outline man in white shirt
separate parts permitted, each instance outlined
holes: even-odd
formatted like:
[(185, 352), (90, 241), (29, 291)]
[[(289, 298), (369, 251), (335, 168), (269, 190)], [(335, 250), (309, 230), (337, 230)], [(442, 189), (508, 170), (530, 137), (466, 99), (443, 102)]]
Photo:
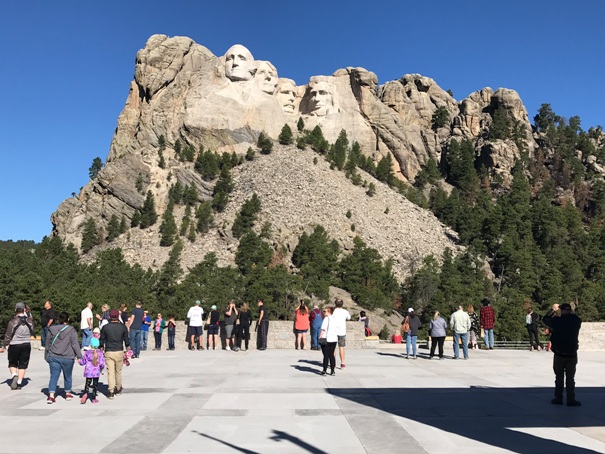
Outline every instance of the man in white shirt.
[(462, 340), (463, 353), (466, 361), (469, 357), (468, 348), (468, 333), (471, 326), (471, 322), (468, 313), (464, 311), (462, 306), (460, 304), (456, 310), (451, 316), (450, 321), (450, 325), (455, 334), (453, 335), (454, 341), (454, 359), (459, 359), (459, 344)]
[(93, 317), (92, 310), (93, 306), (91, 302), (87, 302), (86, 306), (81, 312), (81, 321), (82, 343), (82, 349), (89, 349), (90, 341), (92, 337), (93, 321)]
[(344, 362), (345, 358), (346, 334), (346, 321), (351, 320), (350, 314), (347, 310), (343, 308), (343, 300), (338, 297), (335, 301), (335, 305), (336, 307), (333, 313), (333, 317), (337, 322), (337, 326), (336, 330), (338, 338), (339, 353), (341, 364), (341, 369), (344, 369), (346, 367)]
[(203, 327), (204, 323), (203, 318), (204, 312), (200, 300), (196, 300), (195, 305), (190, 308), (187, 314), (187, 317), (189, 321), (189, 325), (190, 343), (189, 349), (194, 350), (197, 343), (197, 350), (203, 350)]

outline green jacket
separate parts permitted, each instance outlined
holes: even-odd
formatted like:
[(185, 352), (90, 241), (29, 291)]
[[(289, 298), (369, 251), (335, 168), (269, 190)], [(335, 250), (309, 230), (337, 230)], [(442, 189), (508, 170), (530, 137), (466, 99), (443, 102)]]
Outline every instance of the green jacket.
[[(154, 319), (156, 320), (152, 320), (152, 322), (150, 326), (150, 332), (156, 332), (157, 325), (158, 323), (158, 319)], [(163, 319), (162, 318), (159, 328), (159, 333), (162, 334), (166, 326), (166, 321)]]

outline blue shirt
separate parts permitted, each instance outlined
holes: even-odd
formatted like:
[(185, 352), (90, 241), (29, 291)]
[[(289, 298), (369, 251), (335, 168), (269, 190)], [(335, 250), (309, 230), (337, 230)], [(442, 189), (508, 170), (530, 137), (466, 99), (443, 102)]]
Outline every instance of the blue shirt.
[[(149, 315), (145, 317), (144, 318), (144, 322), (142, 325), (142, 326), (141, 330), (147, 332), (149, 331), (149, 329), (151, 321), (151, 317)], [(148, 323), (150, 324), (147, 324)]]

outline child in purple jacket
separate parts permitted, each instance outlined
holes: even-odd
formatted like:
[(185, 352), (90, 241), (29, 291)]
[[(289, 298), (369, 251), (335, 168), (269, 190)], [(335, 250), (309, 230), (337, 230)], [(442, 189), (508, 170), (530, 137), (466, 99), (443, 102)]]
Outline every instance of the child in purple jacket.
[(84, 352), (82, 359), (78, 361), (80, 365), (84, 366), (84, 376), (86, 379), (84, 393), (80, 400), (81, 404), (85, 404), (88, 398), (90, 399), (93, 404), (98, 403), (97, 396), (98, 381), (102, 371), (105, 366), (105, 360), (103, 351), (99, 350), (99, 340), (93, 337), (90, 342), (91, 349)]

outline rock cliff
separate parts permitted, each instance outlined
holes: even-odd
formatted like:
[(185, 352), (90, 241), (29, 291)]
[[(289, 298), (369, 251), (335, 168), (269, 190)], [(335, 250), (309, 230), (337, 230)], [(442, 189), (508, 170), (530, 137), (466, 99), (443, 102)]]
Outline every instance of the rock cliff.
[[(135, 73), (126, 103), (120, 116), (104, 169), (74, 197), (64, 201), (52, 215), (53, 233), (79, 247), (85, 220), (93, 217), (104, 230), (113, 214), (129, 222), (136, 210), (142, 208), (146, 191), (153, 192), (159, 214), (166, 208), (169, 186), (176, 181), (196, 188), (200, 200), (211, 198), (214, 182), (203, 180), (190, 163), (181, 161), (174, 150), (177, 141), (186, 146), (240, 154), (255, 145), (261, 131), (275, 141), (285, 123), (295, 132), (298, 119), (304, 120), (306, 130), (320, 125), (326, 139), (332, 144), (344, 129), (350, 140), (359, 142), (363, 153), (377, 161), (385, 156), (391, 157), (397, 179), (411, 182), (430, 156), (439, 162), (445, 145), (454, 138), (471, 140), (475, 144), (477, 156), (490, 163), (490, 172), (503, 175), (504, 184), (519, 153), (516, 143), (487, 137), (497, 109), (522, 129), (527, 148), (535, 146), (527, 113), (516, 91), (485, 88), (458, 102), (429, 78), (414, 73), (379, 86), (377, 75), (363, 68), (343, 68), (328, 76), (313, 76), (306, 85), (298, 86), (291, 79), (281, 78), (272, 63), (255, 59), (247, 48), (235, 44), (220, 57), (188, 38), (153, 35), (136, 55)], [(272, 223), (274, 245), (292, 250), (299, 233), (321, 223), (346, 249), (357, 234), (384, 256), (396, 259), (396, 275), (404, 277), (412, 264), (429, 253), (439, 255), (445, 247), (455, 247), (450, 233), (434, 217), (377, 181), (377, 194), (372, 198), (321, 159), (314, 165), (312, 152), (278, 146), (274, 153), (241, 166), (234, 171), (235, 191), (226, 211), (216, 217), (217, 228), (185, 247), (183, 264), (193, 265), (212, 249), (224, 263), (232, 263), (237, 241), (229, 237), (229, 227), (245, 198), (256, 192), (264, 205), (260, 220)], [(132, 229), (111, 245), (120, 245), (132, 261), (158, 267), (168, 255), (167, 248), (160, 248), (157, 225), (145, 230)], [(436, 127), (433, 118), (438, 108), (447, 112), (447, 120)], [(161, 166), (159, 150), (161, 136), (167, 143)], [(351, 209), (351, 220), (343, 215)]]

